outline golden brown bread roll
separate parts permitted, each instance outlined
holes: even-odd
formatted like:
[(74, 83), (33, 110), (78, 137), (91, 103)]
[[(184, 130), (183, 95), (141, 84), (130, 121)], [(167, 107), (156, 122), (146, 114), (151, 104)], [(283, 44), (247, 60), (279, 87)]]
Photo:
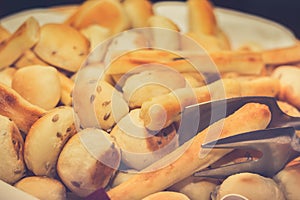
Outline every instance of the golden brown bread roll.
[(153, 15), (152, 5), (150, 1), (148, 0), (126, 0), (123, 2), (123, 6), (130, 21), (132, 28), (140, 28), (145, 27), (149, 24), (147, 22), (149, 18)]
[(24, 178), (15, 184), (14, 186), (23, 191), (29, 194), (42, 200), (66, 200), (66, 190), (63, 184), (59, 181), (55, 179), (44, 177), (34, 176), (30, 176), (32, 177), (28, 177)]
[(35, 65), (42, 65), (47, 66), (48, 64), (40, 58), (30, 49), (30, 50), (25, 51), (21, 57), (14, 63), (14, 67), (19, 68)]
[(179, 27), (170, 19), (166, 17), (158, 15), (152, 15), (148, 20), (148, 26), (152, 28), (148, 30), (151, 31), (151, 32), (153, 40), (153, 47), (162, 49), (173, 50), (179, 50), (180, 48), (180, 35), (179, 31), (180, 31)]
[(1, 147), (0, 156), (1, 160), (0, 165), (0, 179), (10, 184), (14, 183), (20, 179), (25, 175), (26, 167), (24, 161), (23, 155), (24, 145), (24, 141), (19, 131), (14, 122), (10, 121), (7, 117), (0, 115), (0, 141)]
[(286, 167), (273, 177), (273, 178), (278, 184), (280, 188), (283, 192), (287, 200), (296, 200), (298, 199), (300, 195), (299, 192), (300, 176), (300, 164), (298, 161), (298, 163), (291, 166)]
[(5, 68), (1, 70), (0, 71), (0, 82), (5, 85), (9, 87), (11, 87), (12, 83), (12, 80), (14, 75), (16, 71), (16, 69), (11, 67), (6, 67), (8, 68)]
[(132, 169), (129, 169), (125, 170), (119, 170), (113, 179), (110, 185), (111, 187), (112, 188), (117, 186), (126, 181), (137, 173), (140, 173), (136, 170)]
[(149, 69), (133, 75), (127, 78), (122, 89), (124, 98), (127, 101), (130, 108), (136, 108), (141, 107), (142, 103), (156, 96), (166, 94), (176, 89), (185, 87), (186, 83), (184, 77), (179, 73), (174, 70), (158, 68)]
[(93, 0), (91, 1), (85, 1), (71, 17), (67, 19), (66, 23), (78, 29), (86, 28), (90, 25), (95, 24), (108, 28), (113, 35), (126, 29), (130, 27), (130, 22), (122, 6), (119, 1), (113, 0)]
[(196, 34), (200, 33), (201, 34), (215, 35), (217, 31), (217, 22), (215, 16), (213, 12), (213, 6), (210, 2), (209, 0), (189, 0), (187, 1), (188, 11), (188, 16), (189, 28), (191, 32), (195, 32)]
[(211, 200), (210, 196), (211, 194), (219, 183), (218, 184), (219, 181), (215, 179), (211, 179), (207, 178), (207, 179), (199, 177), (190, 176), (183, 180), (175, 184), (169, 188), (167, 189), (169, 190), (179, 192), (186, 195), (188, 197), (192, 200), (199, 200), (197, 199), (206, 200)]
[(89, 42), (80, 32), (73, 28), (67, 25), (63, 24), (58, 24), (50, 23), (42, 26), (40, 32), (40, 39), (34, 48), (34, 52), (43, 60), (48, 63), (52, 65), (68, 71), (75, 72), (79, 69), (85, 60), (89, 52), (90, 48)]
[(24, 152), (24, 156), (26, 164), (29, 170), (31, 170), (35, 175), (53, 177), (53, 178), (57, 177), (56, 168), (57, 160), (59, 155), (68, 139), (74, 135), (77, 131), (74, 125), (74, 115), (72, 107), (58, 107), (48, 112), (34, 123), (30, 129), (28, 133), (25, 141)]
[(81, 131), (72, 137), (67, 143), (59, 156), (57, 165), (57, 169), (59, 176), (63, 182), (72, 192), (81, 197), (85, 197), (101, 187), (105, 188), (108, 184), (110, 180), (114, 175), (119, 166), (121, 157), (119, 148), (110, 135), (102, 130), (93, 128), (89, 128)]
[(300, 113), (298, 109), (295, 107), (286, 102), (281, 101), (277, 101), (277, 103), (280, 109), (285, 113), (291, 116), (298, 117), (300, 117)]
[(114, 137), (117, 143), (122, 151), (122, 160), (124, 164), (129, 167), (137, 170), (141, 170), (148, 166), (152, 163), (156, 161), (174, 150), (178, 147), (178, 136), (176, 133), (175, 127), (171, 125), (157, 133), (151, 132), (145, 128), (142, 121), (139, 116), (140, 109), (135, 109), (130, 111), (130, 113), (121, 119), (118, 123), (112, 130), (110, 134)]
[(249, 199), (264, 200), (272, 199), (277, 200), (285, 200), (284, 194), (282, 192), (279, 188), (277, 184), (270, 178), (263, 177), (257, 174), (247, 173), (239, 173), (241, 174), (236, 174), (229, 177), (224, 180), (224, 181), (215, 192), (213, 196), (213, 200), (221, 200), (225, 196), (229, 194), (238, 194), (243, 196)]
[(59, 80), (60, 80), (61, 90), (61, 95), (60, 99), (61, 103), (62, 103), (67, 106), (71, 106), (72, 104), (72, 92), (75, 84), (73, 80), (72, 80), (64, 74), (60, 72), (58, 72)]
[[(203, 169), (207, 167), (231, 151), (230, 149), (212, 150), (209, 153), (205, 151), (201, 150), (201, 146), (204, 142), (209, 141), (218, 137), (213, 134), (220, 134), (220, 138), (247, 132), (266, 128), (269, 123), (271, 118), (271, 114), (267, 106), (255, 103), (251, 103), (244, 106), (231, 115), (227, 117), (224, 121), (222, 120), (215, 123), (211, 126), (198, 134), (188, 142), (171, 153), (167, 156), (161, 159), (146, 169), (148, 172), (138, 173), (127, 181), (108, 191), (109, 197), (113, 200), (121, 199), (126, 200), (141, 199), (151, 194), (164, 190), (177, 182), (187, 177), (192, 175), (195, 171)], [(200, 159), (199, 154), (200, 150), (203, 153)], [(220, 126), (223, 127), (220, 133)]]
[(127, 104), (120, 93), (112, 86), (105, 81), (99, 81), (98, 85), (97, 86), (96, 93), (91, 95), (90, 102), (93, 105), (96, 116), (101, 129), (108, 130), (109, 130), (124, 116), (129, 112), (129, 109)]
[(33, 123), (42, 116), (45, 112), (45, 110), (41, 108), (30, 103), (21, 96), (14, 90), (0, 83), (0, 114), (9, 118), (16, 123), (17, 127), (26, 134), (29, 130)]
[(10, 35), (11, 35), (9, 31), (5, 29), (1, 24), (0, 27), (0, 43), (1, 43), (10, 37)]
[(29, 102), (42, 108), (48, 110), (54, 108), (58, 103), (60, 99), (61, 95), (61, 85), (59, 77), (57, 70), (53, 67), (49, 66), (43, 66), (35, 65), (19, 69), (14, 75), (12, 82), (12, 88), (16, 91)]
[(185, 195), (177, 192), (165, 191), (161, 191), (163, 192), (158, 192), (150, 195), (142, 199), (143, 200), (160, 200), (164, 199), (171, 200), (191, 200)]
[(276, 68), (273, 72), (271, 76), (274, 78), (278, 79), (280, 83), (280, 91), (278, 97), (280, 100), (285, 101), (298, 108), (299, 110), (300, 106), (300, 81), (299, 83), (300, 70), (298, 67), (292, 66), (282, 66), (277, 68)]
[(5, 41), (0, 47), (0, 69), (9, 66), (15, 62), (24, 52), (32, 47), (36, 44), (40, 37), (39, 30), (40, 32), (40, 28), (38, 23), (37, 20), (32, 17), (30, 17), (7, 39)]
[[(205, 50), (210, 53), (215, 52), (217, 52), (225, 50), (230, 50), (230, 49), (229, 45), (224, 45), (224, 42), (218, 38), (214, 36), (210, 35), (202, 34), (201, 33), (197, 34), (193, 32), (184, 33), (186, 34), (184, 35), (194, 40), (198, 45)], [(185, 49), (190, 49), (193, 47), (188, 45), (189, 43), (182, 42), (182, 48)]]

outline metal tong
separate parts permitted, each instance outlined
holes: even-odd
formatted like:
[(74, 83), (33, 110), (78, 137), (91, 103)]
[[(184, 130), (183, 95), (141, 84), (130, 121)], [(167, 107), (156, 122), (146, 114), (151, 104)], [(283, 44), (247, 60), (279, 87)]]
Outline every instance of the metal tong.
[[(300, 130), (300, 117), (293, 117), (286, 114), (280, 109), (275, 98), (269, 97), (253, 97), (241, 97), (221, 100), (202, 104), (194, 105), (186, 109), (186, 113), (193, 111), (195, 106), (201, 113), (201, 125), (199, 122), (199, 130), (202, 130), (210, 124), (220, 119), (225, 116), (214, 116), (213, 118), (209, 111), (213, 107), (226, 105), (226, 117), (247, 103), (259, 103), (267, 105), (271, 112), (272, 117), (267, 129), (250, 132), (213, 141), (202, 145), (202, 148), (222, 148), (245, 149), (249, 149), (261, 152), (261, 157), (257, 160), (249, 160), (244, 162), (232, 164), (200, 171), (195, 173), (194, 176), (218, 178), (224, 178), (230, 175), (241, 172), (249, 172), (261, 174), (261, 175), (271, 177), (281, 170), (288, 163), (300, 155), (300, 139), (296, 134), (296, 130)], [(211, 122), (207, 122), (209, 118)]]

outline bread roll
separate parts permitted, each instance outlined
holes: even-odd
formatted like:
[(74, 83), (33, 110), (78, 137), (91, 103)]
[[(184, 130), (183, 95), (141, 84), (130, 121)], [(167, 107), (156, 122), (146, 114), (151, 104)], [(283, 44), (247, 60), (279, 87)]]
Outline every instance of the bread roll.
[(210, 2), (209, 0), (189, 0), (187, 1), (188, 11), (188, 16), (189, 28), (191, 32), (195, 32), (196, 34), (200, 33), (201, 34), (215, 35), (217, 31), (217, 23), (213, 10), (213, 6)]
[(158, 15), (152, 15), (148, 20), (148, 26), (153, 28), (154, 29), (149, 29), (151, 32), (153, 39), (153, 47), (162, 49), (173, 50), (179, 50), (180, 48), (180, 36), (181, 36), (179, 32), (180, 30), (178, 26), (170, 19), (166, 17)]
[(32, 17), (30, 17), (8, 38), (2, 44), (0, 48), (0, 69), (4, 67), (7, 67), (14, 63), (26, 50), (28, 50), (36, 44), (40, 38), (40, 33), (39, 35), (40, 28), (37, 20)]
[(97, 86), (96, 93), (91, 95), (90, 98), (90, 103), (94, 106), (94, 110), (98, 120), (98, 122), (101, 128), (105, 130), (109, 130), (124, 116), (129, 112), (129, 109), (127, 104), (120, 93), (112, 86), (105, 81), (99, 81), (98, 85)]
[(139, 173), (138, 171), (133, 169), (128, 169), (130, 170), (122, 170), (118, 171), (116, 175), (113, 179), (111, 183), (111, 188), (115, 187), (126, 181), (133, 176), (138, 173)]
[(280, 100), (285, 101), (300, 109), (300, 82), (299, 78), (300, 74), (300, 70), (298, 67), (292, 66), (283, 66), (276, 68), (273, 72), (271, 76), (274, 78), (278, 79), (280, 83), (280, 91), (278, 97)]
[(299, 199), (300, 194), (299, 187), (298, 187), (300, 183), (300, 164), (298, 161), (298, 163), (291, 166), (286, 167), (273, 177), (273, 178), (279, 185), (279, 186), (282, 190), (287, 200), (295, 200)]
[(102, 59), (104, 56), (107, 50), (107, 49), (102, 46), (99, 47), (99, 45), (104, 45), (105, 43), (104, 41), (110, 37), (111, 35), (111, 33), (109, 29), (105, 27), (95, 24), (93, 24), (89, 26), (80, 30), (80, 31), (90, 42), (90, 47), (91, 51), (87, 58), (87, 61), (85, 62), (92, 63), (96, 63), (102, 61)]
[(74, 116), (73, 109), (69, 107), (59, 107), (48, 112), (34, 123), (30, 129), (25, 140), (24, 155), (27, 167), (36, 175), (52, 177), (54, 178), (57, 177), (56, 168), (58, 157), (68, 139), (74, 135), (77, 131), (74, 125)]
[(143, 102), (149, 100), (153, 97), (169, 93), (176, 89), (185, 87), (186, 83), (184, 77), (180, 74), (174, 70), (166, 69), (168, 68), (164, 69), (160, 68), (151, 70), (151, 69), (143, 71), (139, 73), (133, 75), (127, 78), (123, 87), (122, 87), (124, 99), (128, 101), (129, 107), (134, 108), (141, 107)]
[(48, 63), (55, 66), (68, 71), (75, 72), (79, 69), (85, 60), (90, 50), (90, 46), (89, 42), (80, 32), (73, 28), (67, 25), (63, 24), (58, 24), (50, 23), (42, 26), (40, 32), (40, 39), (34, 48), (34, 52), (43, 60)]
[[(202, 48), (206, 51), (210, 53), (214, 52), (218, 52), (224, 50), (229, 50), (229, 48), (223, 45), (222, 41), (220, 40), (216, 37), (211, 35), (201, 34), (202, 33), (197, 34), (193, 32), (189, 32), (184, 35), (194, 40), (200, 47), (197, 48)], [(183, 47), (181, 48), (186, 49), (190, 49), (193, 47), (188, 45), (190, 44), (188, 43), (183, 42), (182, 45)]]
[(45, 112), (43, 109), (30, 103), (21, 96), (14, 90), (0, 83), (0, 114), (9, 118), (16, 123), (17, 127), (26, 134), (29, 130), (33, 123), (42, 116)]
[(153, 15), (152, 5), (150, 1), (148, 0), (126, 0), (123, 2), (123, 6), (130, 21), (132, 28), (140, 28), (145, 27), (148, 25), (147, 22), (149, 18)]
[(25, 51), (21, 57), (14, 63), (14, 65), (16, 68), (20, 68), (35, 65), (40, 65), (47, 66), (48, 64), (40, 58), (30, 49), (30, 50)]
[(58, 103), (60, 99), (61, 95), (61, 86), (60, 81), (57, 70), (53, 67), (49, 66), (42, 66), (36, 65), (34, 66), (27, 66), (29, 67), (19, 69), (15, 74), (12, 81), (12, 88), (16, 91), (29, 102), (42, 108), (48, 110), (55, 107)]
[(192, 200), (199, 200), (197, 199), (206, 200), (211, 200), (210, 196), (211, 194), (219, 183), (218, 184), (218, 180), (214, 179), (208, 179), (191, 176), (175, 184), (169, 188), (167, 189), (170, 190), (175, 191), (184, 194)]
[(9, 67), (2, 69), (0, 72), (0, 83), (2, 83), (7, 86), (10, 87), (12, 86), (12, 80), (14, 75), (16, 71), (16, 69), (14, 68)]
[[(251, 103), (244, 106), (228, 117), (224, 120), (219, 121), (198, 134), (188, 142), (171, 153), (150, 166), (146, 170), (149, 172), (138, 173), (127, 181), (108, 191), (109, 197), (113, 200), (121, 199), (126, 200), (141, 199), (149, 195), (163, 190), (191, 175), (196, 171), (207, 167), (231, 151), (230, 149), (212, 150), (209, 153), (205, 151), (201, 150), (201, 144), (216, 138), (216, 134), (220, 134), (220, 138), (250, 131), (258, 130), (266, 128), (269, 123), (271, 118), (271, 114), (267, 106), (255, 103)], [(205, 154), (199, 158), (199, 152), (201, 151)]]
[(10, 121), (9, 118), (0, 115), (0, 141), (1, 147), (0, 156), (1, 160), (0, 165), (0, 179), (10, 184), (14, 183), (23, 177), (25, 174), (26, 169), (23, 156), (24, 141), (21, 135), (14, 122)]
[(221, 200), (225, 196), (229, 194), (238, 194), (243, 196), (249, 199), (264, 200), (272, 199), (277, 200), (285, 200), (284, 194), (282, 192), (279, 188), (277, 184), (270, 178), (266, 178), (257, 174), (247, 173), (236, 174), (231, 176), (224, 180), (224, 181), (220, 186), (215, 192), (213, 196), (213, 200)]
[(185, 78), (187, 85), (188, 86), (193, 88), (198, 87), (204, 86), (206, 81), (205, 80), (203, 76), (199, 73), (195, 72), (190, 72), (192, 73), (181, 73), (181, 75)]
[(280, 109), (285, 113), (291, 116), (298, 117), (300, 117), (300, 113), (298, 109), (295, 107), (286, 102), (281, 101), (277, 101), (277, 103)]
[(118, 168), (121, 160), (120, 150), (110, 135), (104, 131), (99, 129), (89, 128), (90, 129), (85, 129), (72, 137), (67, 143), (63, 149), (58, 159), (57, 168), (59, 176), (63, 182), (72, 192), (81, 197), (85, 197), (87, 196), (101, 187), (104, 188), (106, 187)]
[(47, 178), (48, 177), (30, 176), (32, 177), (28, 177), (24, 178), (15, 184), (15, 187), (35, 197), (42, 200), (66, 200), (66, 190), (62, 183), (55, 179)]
[(143, 169), (151, 164), (174, 150), (178, 147), (178, 135), (176, 135), (176, 131), (173, 125), (166, 128), (157, 133), (151, 132), (145, 128), (143, 122), (139, 117), (140, 109), (130, 110), (130, 113), (120, 120), (116, 126), (112, 130), (110, 134), (113, 136), (120, 147), (122, 151), (122, 161), (130, 168), (134, 169), (139, 170)]
[(10, 35), (11, 35), (9, 31), (5, 29), (1, 24), (0, 27), (0, 43), (1, 43), (10, 37)]
[(61, 95), (60, 99), (61, 103), (67, 106), (71, 106), (72, 104), (72, 93), (74, 86), (74, 81), (72, 80), (64, 74), (60, 72), (58, 72), (58, 76), (60, 81), (61, 89)]
[(142, 199), (143, 200), (160, 200), (164, 199), (171, 200), (191, 200), (185, 195), (177, 192), (165, 191), (161, 191), (163, 192), (158, 192), (150, 195)]
[(85, 1), (72, 16), (68, 19), (66, 23), (78, 29), (87, 28), (89, 25), (96, 24), (107, 28), (111, 30), (112, 35), (125, 30), (130, 27), (130, 22), (126, 14), (124, 9), (119, 1), (113, 0), (102, 0), (100, 1)]

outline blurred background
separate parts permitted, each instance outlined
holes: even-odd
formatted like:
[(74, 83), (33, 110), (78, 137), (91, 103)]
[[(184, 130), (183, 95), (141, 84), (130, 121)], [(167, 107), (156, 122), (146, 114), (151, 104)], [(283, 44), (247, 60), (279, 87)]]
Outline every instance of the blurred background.
[[(284, 25), (294, 32), (294, 33), (300, 39), (300, 1), (298, 0), (240, 0), (210, 0), (216, 6), (242, 11), (248, 13), (253, 14), (273, 20)], [(58, 5), (75, 4), (81, 3), (85, 0), (0, 0), (0, 18), (14, 13), (25, 9), (34, 8), (39, 8)], [(152, 2), (156, 2), (159, 0), (152, 0)]]

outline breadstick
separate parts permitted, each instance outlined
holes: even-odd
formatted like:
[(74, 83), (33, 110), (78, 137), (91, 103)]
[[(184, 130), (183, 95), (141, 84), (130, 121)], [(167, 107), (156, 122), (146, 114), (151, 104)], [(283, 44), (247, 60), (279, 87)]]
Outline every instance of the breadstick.
[(300, 61), (300, 42), (297, 42), (294, 46), (282, 48), (275, 49), (263, 51), (262, 54), (263, 62), (266, 64), (278, 65), (283, 64), (291, 63)]
[[(261, 75), (265, 68), (265, 64), (263, 61), (261, 53), (257, 52), (233, 51), (222, 51), (212, 52), (208, 55), (209, 54), (203, 53), (204, 54), (196, 53), (197, 54), (187, 51), (180, 51), (170, 52), (159, 50), (148, 50), (144, 49), (142, 50), (134, 51), (123, 55), (117, 59), (112, 62), (107, 73), (110, 74), (124, 74), (143, 64), (152, 63), (158, 63), (167, 66), (176, 70), (179, 72), (197, 72), (196, 67), (189, 61), (195, 61), (200, 63), (204, 66), (206, 65), (211, 66), (213, 65), (212, 60), (220, 73), (229, 72), (236, 72), (240, 74), (251, 75)], [(210, 56), (211, 59), (208, 59), (208, 56)]]
[(29, 130), (33, 123), (43, 115), (46, 111), (39, 107), (31, 104), (22, 97), (14, 90), (0, 83), (0, 114), (9, 118), (13, 121), (14, 121), (18, 128), (24, 132), (26, 134)]
[(146, 127), (151, 130), (159, 130), (164, 127), (166, 127), (176, 120), (181, 112), (186, 106), (191, 105), (196, 103), (200, 103), (212, 100), (242, 96), (276, 96), (279, 91), (279, 83), (276, 79), (268, 77), (263, 77), (250, 80), (223, 79), (215, 82), (209, 85), (191, 89), (187, 88), (179, 89), (165, 95), (158, 96), (153, 98), (149, 101), (144, 102), (141, 107), (141, 117), (144, 121)]
[(218, 122), (201, 132), (188, 142), (167, 156), (163, 158), (156, 163), (149, 167), (149, 169), (154, 168), (158, 165), (163, 163), (167, 160), (173, 159), (174, 162), (154, 171), (148, 171), (144, 173), (140, 173), (134, 176), (127, 181), (108, 191), (108, 194), (111, 200), (128, 200), (141, 199), (150, 194), (163, 190), (177, 182), (191, 175), (196, 171), (207, 167), (228, 153), (233, 150), (227, 149), (212, 150), (205, 156), (199, 157), (199, 153), (201, 150), (201, 146), (206, 140), (208, 131), (218, 127), (223, 121), (224, 123), (223, 129), (221, 131), (221, 137), (225, 137), (235, 135), (240, 133), (262, 129), (266, 128), (271, 118), (271, 114), (267, 106), (255, 103), (251, 103), (245, 105), (233, 114), (225, 119)]

